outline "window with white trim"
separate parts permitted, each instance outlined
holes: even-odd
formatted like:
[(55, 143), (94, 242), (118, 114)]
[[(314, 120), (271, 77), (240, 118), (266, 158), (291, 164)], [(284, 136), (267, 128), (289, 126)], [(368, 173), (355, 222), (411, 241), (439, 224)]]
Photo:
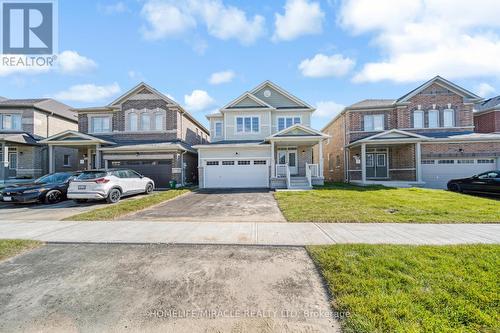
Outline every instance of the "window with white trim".
[(239, 133), (256, 133), (260, 132), (260, 121), (259, 117), (236, 117), (236, 132)]
[(209, 166), (215, 166), (219, 165), (219, 161), (206, 161), (206, 165)]
[(255, 160), (253, 164), (256, 165), (265, 165), (267, 164), (266, 160)]
[(422, 160), (421, 163), (422, 164), (428, 165), (433, 164), (435, 164), (435, 160)]
[(424, 112), (419, 110), (413, 112), (413, 128), (423, 128), (424, 126)]
[(140, 118), (140, 126), (141, 130), (146, 131), (151, 129), (151, 118), (150, 114), (146, 113), (141, 113)]
[(462, 160), (457, 160), (457, 164), (474, 164), (474, 160), (469, 159), (466, 159)]
[(443, 112), (443, 127), (453, 127), (454, 125), (454, 117), (455, 113), (453, 109), (445, 109)]
[(111, 117), (109, 116), (97, 116), (91, 118), (91, 132), (94, 133), (107, 133), (111, 132)]
[(138, 115), (135, 113), (130, 113), (128, 116), (128, 130), (131, 131), (137, 131), (138, 129)]
[(429, 110), (428, 113), (428, 127), (431, 128), (438, 128), (439, 126), (439, 111), (437, 110)]
[(366, 157), (366, 167), (374, 167), (374, 155), (372, 154), (367, 154)]
[(154, 116), (154, 129), (157, 131), (161, 131), (163, 130), (163, 126), (164, 118), (163, 114), (159, 112), (156, 112)]
[(490, 164), (495, 163), (495, 160), (493, 159), (478, 159), (477, 162), (479, 164)]
[(296, 124), (301, 124), (301, 118), (299, 117), (279, 117), (277, 118), (278, 124), (278, 131), (284, 130), (284, 129), (292, 126)]
[(239, 160), (238, 163), (238, 165), (250, 165), (250, 161), (246, 160)]
[(0, 129), (7, 130), (22, 130), (22, 118), (21, 114), (0, 114)]
[(384, 122), (384, 117), (383, 113), (378, 115), (365, 115), (364, 118), (364, 131), (383, 131), (385, 127)]
[(222, 122), (218, 121), (220, 122), (215, 122), (214, 126), (215, 130), (215, 137), (221, 137), (223, 135), (222, 132)]

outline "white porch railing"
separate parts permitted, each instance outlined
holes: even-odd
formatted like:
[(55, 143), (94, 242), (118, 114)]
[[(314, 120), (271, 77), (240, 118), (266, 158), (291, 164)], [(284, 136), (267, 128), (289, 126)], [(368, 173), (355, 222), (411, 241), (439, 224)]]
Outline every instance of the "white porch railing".
[(307, 162), (306, 165), (305, 171), (308, 184), (311, 188), (312, 184), (312, 174), (310, 166)]
[(317, 164), (312, 164), (306, 163), (306, 167), (305, 169), (306, 173), (306, 177), (310, 186), (312, 186), (312, 177), (319, 177), (319, 165)]
[(281, 177), (287, 177), (288, 164), (277, 164), (275, 165), (276, 171), (276, 177), (280, 178)]

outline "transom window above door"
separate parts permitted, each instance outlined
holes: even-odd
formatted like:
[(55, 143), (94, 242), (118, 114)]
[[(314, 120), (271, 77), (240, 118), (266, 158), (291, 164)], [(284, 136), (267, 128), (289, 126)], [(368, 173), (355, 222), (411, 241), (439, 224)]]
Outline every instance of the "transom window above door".
[(284, 130), (284, 129), (292, 126), (293, 125), (302, 123), (301, 122), (301, 118), (299, 117), (279, 117), (277, 118), (278, 122), (278, 131)]
[(260, 121), (259, 117), (255, 116), (250, 116), (248, 117), (236, 117), (236, 132), (239, 133), (259, 133), (260, 131)]

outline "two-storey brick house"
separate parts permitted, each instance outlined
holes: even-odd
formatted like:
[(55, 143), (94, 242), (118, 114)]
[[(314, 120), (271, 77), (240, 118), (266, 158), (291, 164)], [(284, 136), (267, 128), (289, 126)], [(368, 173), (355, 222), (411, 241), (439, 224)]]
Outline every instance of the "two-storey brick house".
[[(69, 106), (49, 98), (31, 99), (11, 99), (1, 98), (0, 104), (0, 183), (13, 178), (36, 178), (47, 172), (48, 149), (40, 141), (58, 132), (77, 129), (77, 115)], [(76, 162), (76, 152), (72, 149), (58, 148), (56, 152), (57, 157), (54, 162), (54, 170), (58, 171), (71, 170)]]
[(474, 119), (475, 131), (479, 133), (500, 133), (500, 96), (496, 96), (476, 104), (474, 108)]
[[(153, 179), (157, 188), (167, 188), (170, 180), (176, 180), (178, 185), (197, 182), (197, 152), (191, 146), (208, 142), (209, 131), (176, 102), (145, 83), (141, 83), (106, 106), (74, 109), (78, 114), (78, 131), (66, 131), (50, 137), (42, 142), (49, 145), (49, 155), (53, 156), (52, 151), (54, 147), (69, 147), (78, 149), (78, 169), (129, 168)], [(49, 165), (52, 170), (54, 158), (49, 158)]]
[(200, 188), (245, 188), (249, 187), (276, 188), (309, 188), (314, 184), (323, 184), (322, 165), (322, 155), (317, 156), (318, 164), (313, 164), (313, 146), (321, 144), (328, 136), (311, 128), (311, 115), (315, 109), (270, 81), (265, 81), (252, 90), (243, 94), (223, 107), (217, 113), (207, 116), (210, 122), (211, 144), (193, 146), (199, 151), (199, 168)]
[(414, 185), (438, 188), (444, 188), (449, 179), (463, 177), (498, 168), (500, 153), (500, 135), (474, 133), (474, 105), (482, 101), (480, 97), (449, 81), (437, 76), (396, 100), (365, 100), (347, 107), (323, 128), (323, 132), (332, 136), (323, 149), (325, 158), (324, 169), (325, 178), (331, 181), (344, 181), (362, 184), (386, 183), (396, 186), (409, 186)]

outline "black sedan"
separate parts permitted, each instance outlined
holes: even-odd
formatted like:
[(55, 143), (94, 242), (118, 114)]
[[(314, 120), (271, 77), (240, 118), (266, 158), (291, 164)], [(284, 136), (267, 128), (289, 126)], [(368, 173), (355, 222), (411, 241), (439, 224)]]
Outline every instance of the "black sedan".
[(30, 183), (25, 183), (14, 185), (10, 185), (2, 190), (1, 197), (4, 202), (22, 203), (41, 202), (48, 204), (53, 204), (65, 200), (68, 186), (70, 181), (79, 174), (75, 172), (60, 172), (43, 176)]
[(449, 190), (457, 192), (473, 192), (495, 194), (500, 194), (500, 170), (495, 170), (479, 174), (468, 178), (458, 179), (453, 179), (448, 182), (447, 186)]

